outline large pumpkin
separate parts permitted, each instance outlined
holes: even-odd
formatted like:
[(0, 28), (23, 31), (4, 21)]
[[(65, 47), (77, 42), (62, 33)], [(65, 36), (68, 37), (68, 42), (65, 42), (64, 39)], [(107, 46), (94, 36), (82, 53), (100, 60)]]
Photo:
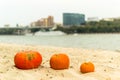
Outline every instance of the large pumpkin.
[(14, 62), (16, 67), (20, 69), (31, 69), (36, 68), (40, 65), (42, 61), (42, 57), (40, 53), (36, 51), (21, 51), (17, 53), (14, 58)]
[(62, 53), (58, 54), (55, 54), (51, 56), (50, 61), (50, 67), (56, 70), (66, 69), (69, 68), (70, 61), (68, 56), (66, 54)]
[(83, 73), (94, 72), (94, 70), (95, 68), (93, 63), (91, 62), (86, 62), (82, 63), (80, 67), (80, 71)]

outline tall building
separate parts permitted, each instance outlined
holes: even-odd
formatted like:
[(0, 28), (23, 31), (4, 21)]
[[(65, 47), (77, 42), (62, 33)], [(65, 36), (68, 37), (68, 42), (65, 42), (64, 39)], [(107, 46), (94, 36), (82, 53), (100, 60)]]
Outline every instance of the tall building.
[(53, 27), (54, 25), (54, 20), (53, 16), (49, 16), (46, 18), (41, 18), (41, 19), (31, 23), (31, 26), (34, 27)]
[(47, 27), (47, 18), (43, 18), (39, 21), (41, 21), (40, 25), (41, 24), (40, 26), (45, 27)]
[(54, 26), (54, 20), (53, 16), (48, 16), (47, 21), (47, 26), (51, 26), (49, 27)]
[(66, 26), (74, 26), (72, 25), (78, 26), (85, 23), (85, 15), (84, 14), (72, 13), (63, 13), (63, 25)]

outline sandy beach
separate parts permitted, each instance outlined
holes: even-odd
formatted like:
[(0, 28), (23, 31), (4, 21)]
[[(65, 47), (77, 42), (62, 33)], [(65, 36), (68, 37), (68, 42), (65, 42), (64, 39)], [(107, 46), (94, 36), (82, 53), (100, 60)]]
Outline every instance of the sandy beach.
[[(120, 80), (120, 75), (119, 77), (120, 71), (120, 52), (111, 51), (103, 50), (88, 49), (84, 49), (78, 48), (80, 49), (74, 48), (68, 48), (54, 47), (46, 46), (28, 45), (8, 44), (6, 44), (0, 43), (0, 80)], [(37, 67), (39, 68), (28, 70), (21, 70), (15, 67), (14, 61), (14, 57), (17, 52), (21, 51), (22, 50), (34, 50), (38, 51), (42, 54), (43, 60), (41, 66)], [(69, 69), (61, 70), (55, 70), (50, 68), (49, 61), (51, 56), (56, 53), (65, 53), (69, 56), (70, 60), (70, 65)], [(88, 73), (82, 74), (84, 73), (81, 73), (79, 68), (81, 64), (82, 63), (86, 61), (90, 61), (94, 63), (95, 67), (95, 72)]]

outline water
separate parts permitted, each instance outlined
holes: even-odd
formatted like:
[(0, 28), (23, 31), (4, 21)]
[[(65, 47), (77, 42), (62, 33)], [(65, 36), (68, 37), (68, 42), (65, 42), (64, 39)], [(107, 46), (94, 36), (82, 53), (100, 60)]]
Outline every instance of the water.
[(1, 35), (0, 38), (0, 43), (13, 43), (20, 44), (41, 45), (51, 46), (64, 47), (80, 48), (93, 49), (98, 49), (113, 50), (120, 50), (120, 34), (81, 34), (77, 35), (56, 35), (50, 36), (52, 35), (44, 36), (31, 36), (33, 35), (25, 36), (19, 36), (11, 35), (13, 36), (9, 35)]

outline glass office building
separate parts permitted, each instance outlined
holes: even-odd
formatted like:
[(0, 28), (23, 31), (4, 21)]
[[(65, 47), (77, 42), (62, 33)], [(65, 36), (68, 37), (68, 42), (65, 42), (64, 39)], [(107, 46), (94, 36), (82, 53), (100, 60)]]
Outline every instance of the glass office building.
[(85, 15), (84, 14), (72, 13), (63, 13), (63, 25), (66, 26), (78, 26), (82, 24), (85, 24)]

